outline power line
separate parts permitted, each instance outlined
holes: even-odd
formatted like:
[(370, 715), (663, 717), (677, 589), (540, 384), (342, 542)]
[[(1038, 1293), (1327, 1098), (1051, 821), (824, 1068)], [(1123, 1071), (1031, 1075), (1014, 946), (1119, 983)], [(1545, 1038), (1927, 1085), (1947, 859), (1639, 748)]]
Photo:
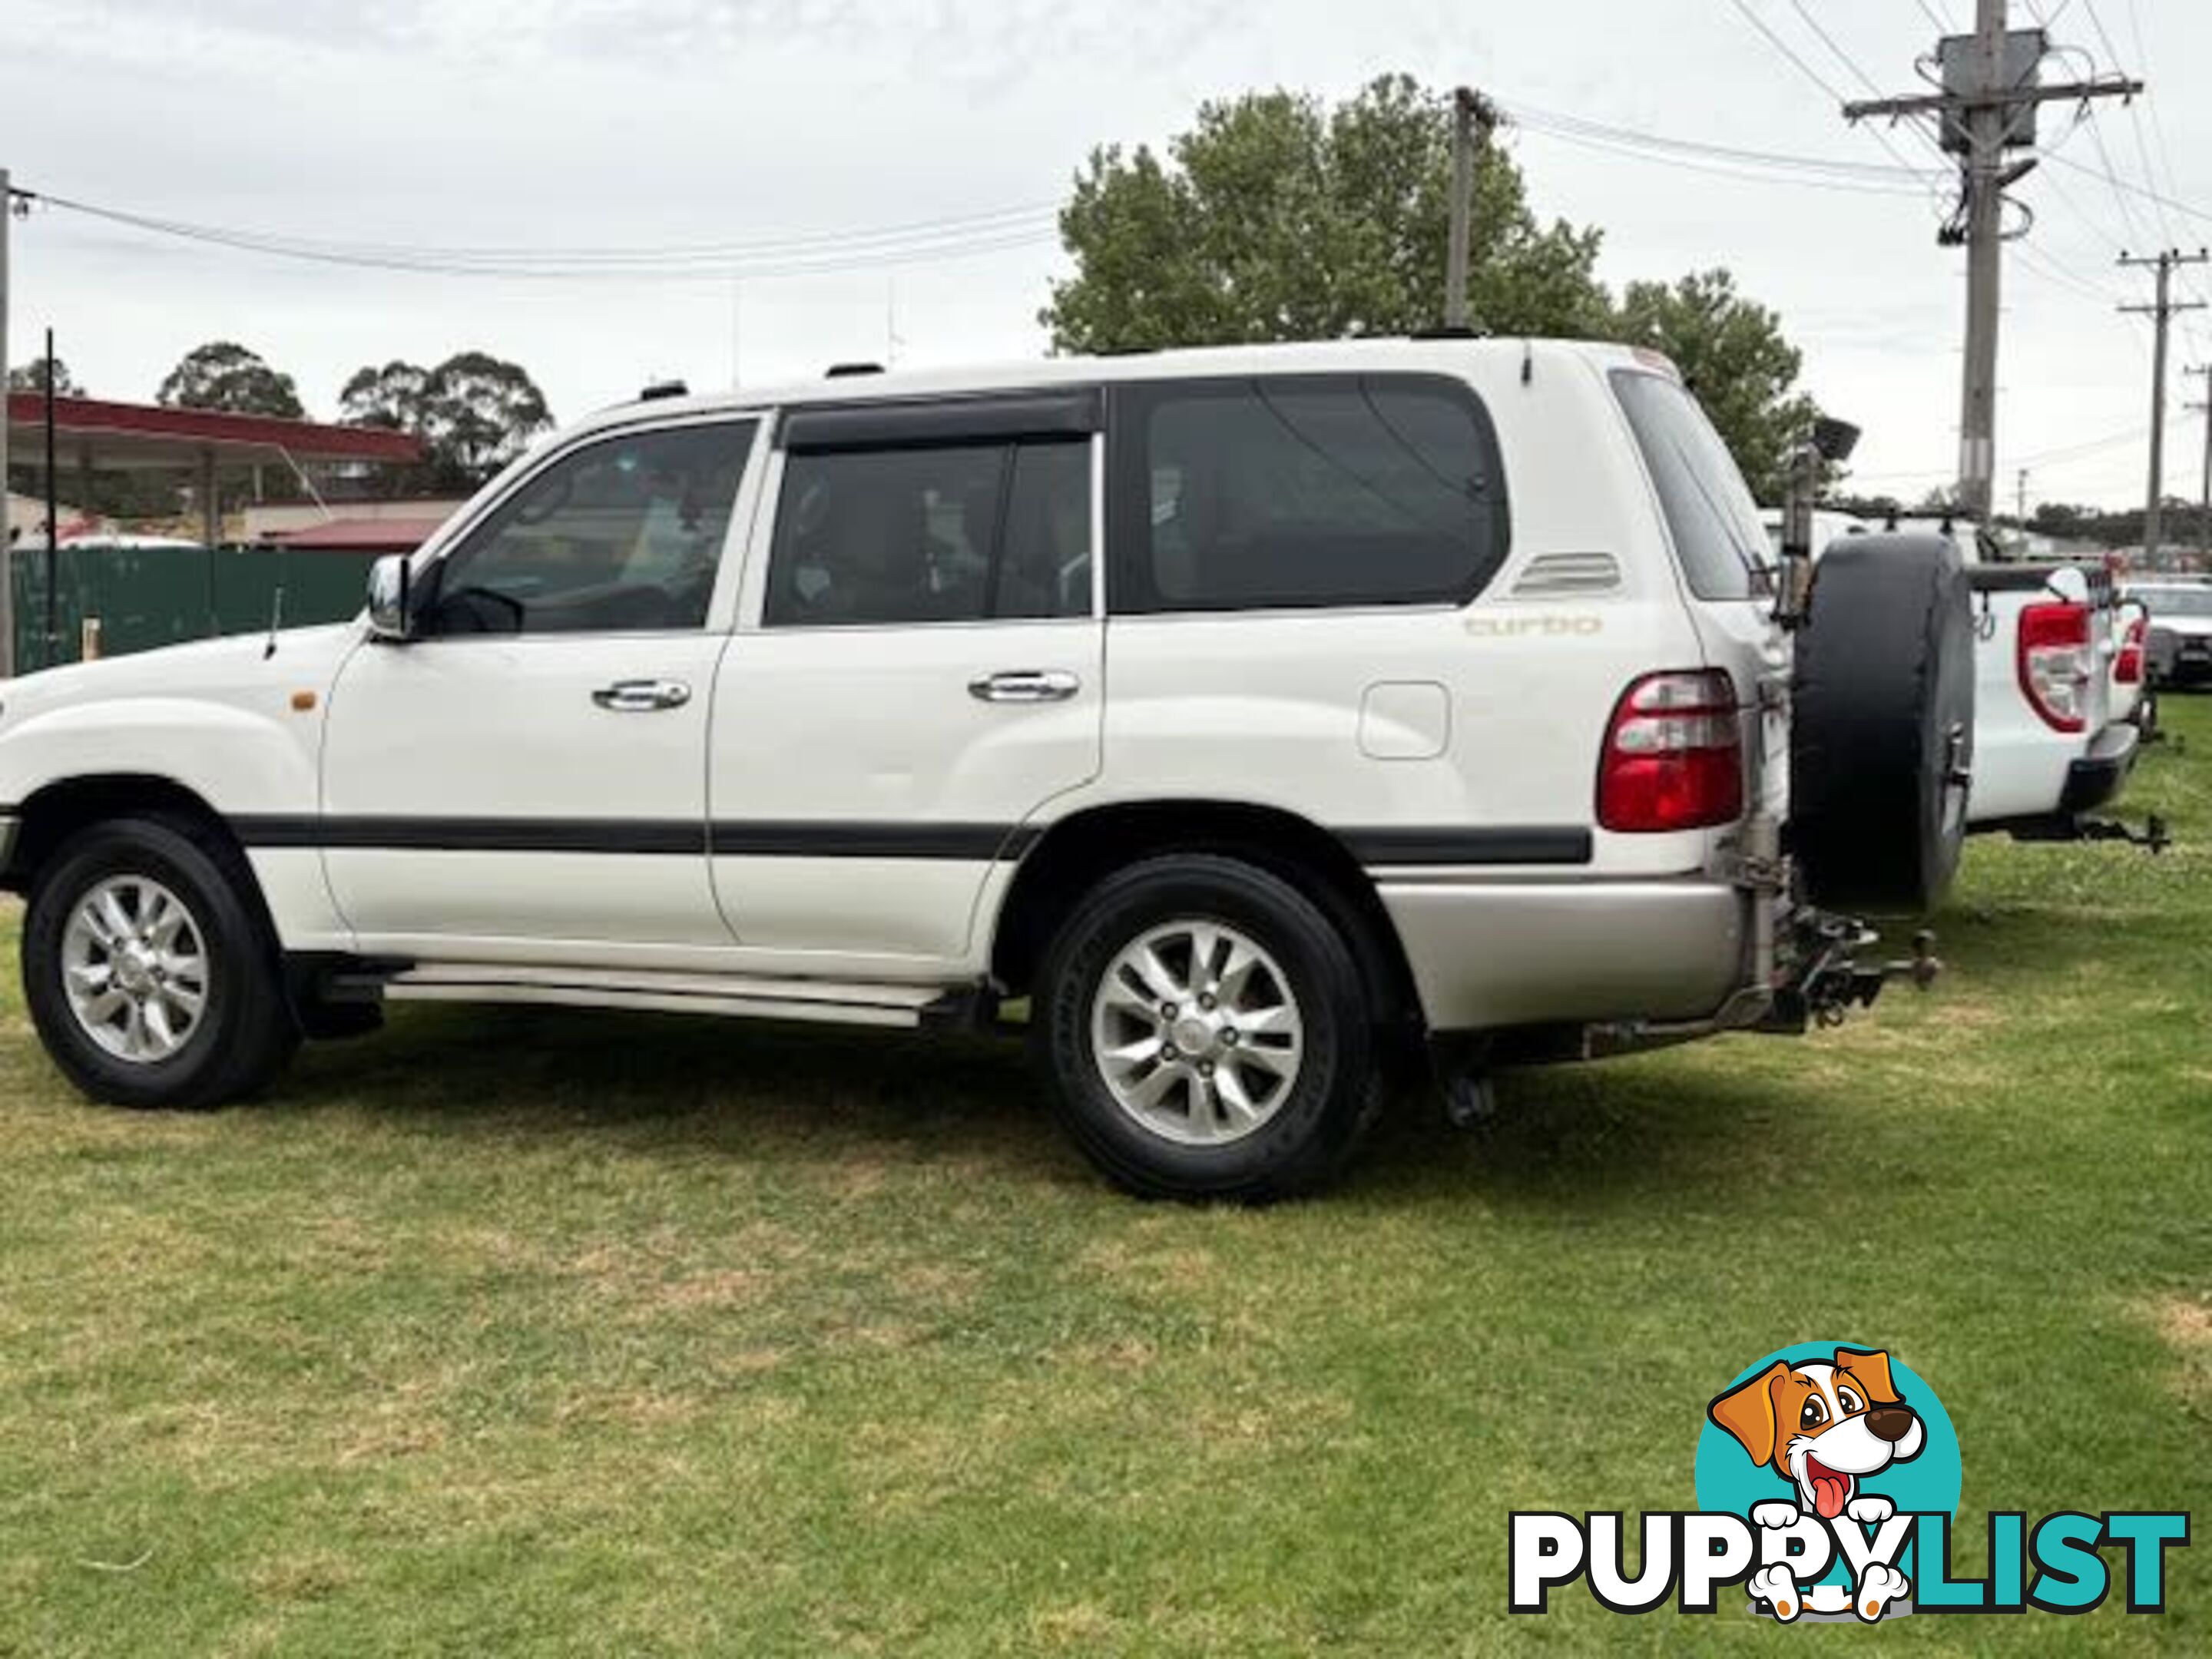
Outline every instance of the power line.
[(1881, 89), (1823, 26), (1803, 0), (1788, 0), (1792, 9), (1828, 50), (1866, 89), (1879, 95)]
[[(2157, 153), (2164, 168), (2164, 181), (2168, 190), (2178, 192), (2170, 147), (2166, 137), (2160, 106), (2147, 97), (2142, 101), (2148, 108), (2150, 126), (2157, 142)], [(2141, 109), (2132, 101), (2130, 106), (2146, 183), (2156, 187), (2160, 178), (2151, 164), (2150, 148), (2144, 142), (2144, 124)], [(2129, 30), (2138, 61), (2148, 64), (2148, 56), (2144, 42), (2137, 0), (2128, 0)], [(2201, 334), (2196, 316), (2184, 319), (2183, 327), (2193, 347), (2201, 349)], [(2169, 246), (2175, 243), (2162, 204), (2159, 208), (2160, 226)], [(2202, 296), (2193, 280), (2183, 279), (2184, 292), (2201, 300)]]
[[(2012, 458), (2015, 465), (2039, 471), (2057, 470), (2140, 442), (2147, 434), (2149, 428), (2139, 425), (2125, 431), (2039, 452), (2020, 454)], [(1848, 483), (1861, 483), (1905, 480), (1942, 479), (1951, 475), (1948, 468), (1936, 468), (1849, 474)]]
[[(1038, 203), (887, 226), (742, 240), (649, 246), (465, 246), (349, 241), (307, 238), (247, 228), (222, 227), (222, 234), (243, 239), (341, 252), (457, 260), (567, 261), (611, 258), (640, 261), (665, 258), (725, 258), (750, 254), (779, 254), (965, 231), (990, 229), (1008, 221), (1036, 219), (1054, 211), (1051, 204)], [(18, 188), (13, 193), (26, 200), (78, 208), (88, 205), (68, 198)], [(141, 214), (133, 216), (166, 227), (209, 228)]]
[[(1747, 0), (1730, 0), (1735, 10), (1784, 57), (1839, 107), (1847, 101), (1829, 82), (1816, 70), (1759, 14)], [(1870, 126), (1868, 130), (1903, 169), (1914, 170), (1911, 163), (1882, 130)]]
[(1660, 134), (1545, 109), (1515, 100), (1501, 100), (1500, 105), (1516, 126), (1524, 126), (1554, 136), (1586, 137), (1714, 160), (1835, 175), (1856, 180), (1891, 182), (1925, 182), (1936, 176), (1926, 168), (1824, 157), (1723, 144)]
[(2156, 202), (2187, 217), (2212, 224), (2212, 212), (2087, 166), (2051, 150), (2039, 151), (2042, 160), (2093, 178), (2107, 180), (2122, 194)]
[(18, 190), (21, 199), (149, 234), (237, 251), (319, 264), (428, 274), (508, 277), (531, 280), (688, 279), (829, 274), (844, 269), (875, 268), (1001, 251), (1049, 240), (1054, 221), (1050, 209), (1014, 208), (907, 225), (749, 242), (705, 243), (647, 247), (473, 249), (324, 240), (162, 217), (46, 192)]
[(1708, 175), (1742, 180), (1867, 195), (1919, 197), (1924, 192), (1918, 185), (1827, 175), (1816, 172), (1793, 172), (1785, 167), (1707, 160), (1657, 147), (1565, 128), (1522, 122), (1516, 117), (1515, 128), (1546, 138), (1608, 155)]

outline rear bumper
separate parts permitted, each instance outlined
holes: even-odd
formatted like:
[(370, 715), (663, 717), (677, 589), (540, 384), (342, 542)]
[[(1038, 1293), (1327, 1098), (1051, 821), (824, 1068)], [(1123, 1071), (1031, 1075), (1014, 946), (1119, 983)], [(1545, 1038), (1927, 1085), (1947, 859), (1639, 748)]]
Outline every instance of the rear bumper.
[(2212, 637), (2194, 634), (2184, 635), (2165, 628), (2153, 627), (2147, 635), (2146, 655), (2151, 679), (2157, 684), (2198, 683), (2212, 678)]
[(1456, 1032), (1557, 1023), (1698, 1020), (1713, 1015), (1743, 983), (1750, 933), (1750, 896), (1739, 888), (1703, 878), (1603, 881), (1502, 881), (1493, 875), (1442, 873), (1384, 877), (1378, 883), (1382, 901), (1397, 929), (1431, 1031)]
[(2087, 753), (2070, 765), (2059, 809), (2063, 815), (2077, 815), (2106, 805), (2119, 793), (2133, 767), (2140, 748), (2140, 732), (2134, 724), (2115, 723), (2099, 734)]

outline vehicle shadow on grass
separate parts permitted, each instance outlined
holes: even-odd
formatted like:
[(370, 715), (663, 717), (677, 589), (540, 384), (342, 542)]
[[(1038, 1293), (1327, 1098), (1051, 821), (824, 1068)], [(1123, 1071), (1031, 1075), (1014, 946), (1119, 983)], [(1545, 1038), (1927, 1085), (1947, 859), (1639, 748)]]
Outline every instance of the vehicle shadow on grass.
[(1451, 1127), (1425, 1094), (1405, 1100), (1377, 1136), (1358, 1182), (1361, 1191), (1412, 1203), (1464, 1203), (1472, 1197), (1518, 1208), (1570, 1208), (1577, 1214), (1610, 1209), (1741, 1205), (1768, 1192), (1790, 1157), (1789, 1103), (1780, 1089), (1759, 1078), (1723, 1077), (1644, 1060), (1506, 1072), (1498, 1079), (1496, 1115), (1468, 1131)]
[(266, 1103), (276, 1109), (355, 1109), (425, 1134), (513, 1138), (607, 1137), (628, 1146), (661, 1146), (751, 1158), (773, 1157), (781, 1146), (810, 1163), (850, 1153), (1004, 1163), (1036, 1174), (1057, 1164), (1072, 1176), (1080, 1170), (1052, 1125), (1018, 1040), (990, 1037), (864, 1034), (828, 1029), (644, 1014), (486, 1007), (398, 1010), (381, 1035), (310, 1048)]
[[(952, 1162), (984, 1178), (1091, 1183), (1088, 1170), (1055, 1124), (1018, 1038), (895, 1036), (642, 1015), (484, 1008), (401, 1011), (381, 1036), (314, 1048), (269, 1103), (278, 1109), (356, 1109), (420, 1133), (461, 1137), (607, 1137), (631, 1148), (663, 1147), (757, 1159)], [(1662, 1193), (1668, 1203), (1733, 1201), (1763, 1186), (1786, 1157), (1785, 1101), (1773, 1085), (1644, 1061), (1509, 1073), (1500, 1079), (1497, 1116), (1470, 1132), (1448, 1127), (1431, 1091), (1414, 1087), (1395, 1098), (1352, 1179), (1351, 1190), (1381, 1204), (1638, 1205)]]

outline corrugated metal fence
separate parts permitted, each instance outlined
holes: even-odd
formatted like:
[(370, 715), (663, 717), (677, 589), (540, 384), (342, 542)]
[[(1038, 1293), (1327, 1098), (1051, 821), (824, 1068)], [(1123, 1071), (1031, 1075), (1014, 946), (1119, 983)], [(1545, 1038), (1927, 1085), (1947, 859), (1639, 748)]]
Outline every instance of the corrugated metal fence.
[(143, 548), (64, 545), (58, 551), (58, 640), (51, 648), (46, 639), (46, 556), (43, 550), (18, 548), (12, 557), (17, 672), (78, 659), (85, 618), (100, 619), (102, 655), (113, 656), (219, 635), (258, 631), (269, 628), (280, 588), (283, 621), (288, 626), (344, 620), (362, 610), (371, 559), (356, 552), (259, 548)]

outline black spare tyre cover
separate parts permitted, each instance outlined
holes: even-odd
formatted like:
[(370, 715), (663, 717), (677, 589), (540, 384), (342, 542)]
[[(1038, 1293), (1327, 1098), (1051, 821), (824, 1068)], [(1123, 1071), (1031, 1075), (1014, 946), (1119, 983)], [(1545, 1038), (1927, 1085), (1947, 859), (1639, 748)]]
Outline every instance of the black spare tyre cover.
[(1791, 846), (1811, 901), (1824, 908), (1919, 915), (1939, 902), (1955, 872), (1966, 830), (1967, 776), (1972, 760), (1975, 643), (1968, 580), (1960, 552), (1947, 537), (1878, 533), (1831, 543), (1817, 568), (1808, 619), (1796, 641), (1791, 757)]

